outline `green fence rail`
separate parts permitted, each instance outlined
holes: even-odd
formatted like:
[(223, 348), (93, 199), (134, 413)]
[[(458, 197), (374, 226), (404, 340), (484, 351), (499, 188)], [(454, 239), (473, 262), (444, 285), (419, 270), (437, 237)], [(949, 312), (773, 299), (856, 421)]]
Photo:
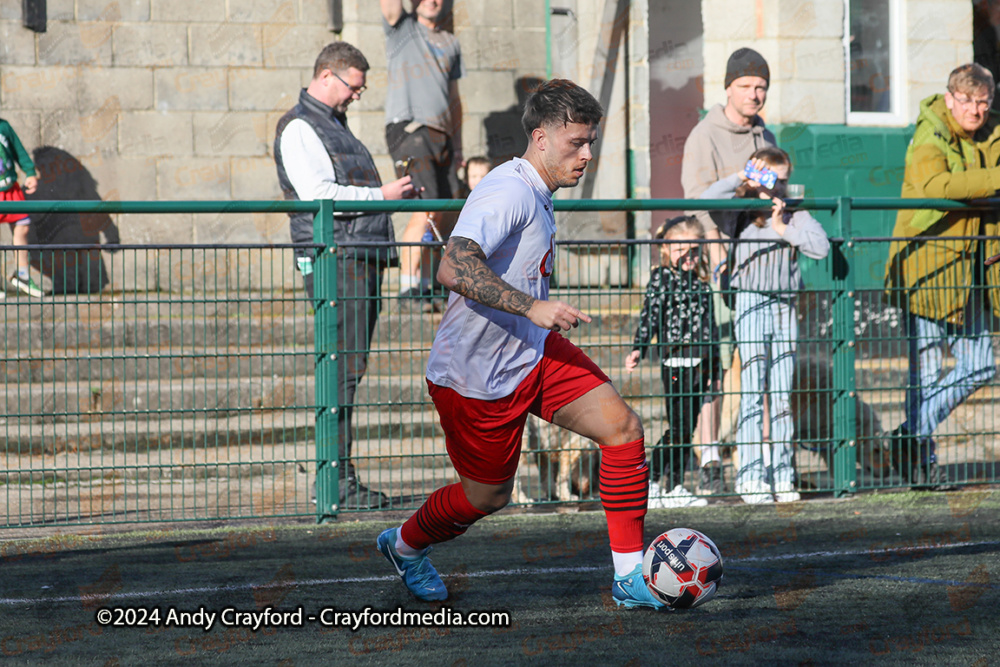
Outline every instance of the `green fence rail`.
[[(453, 475), (421, 376), (439, 315), (404, 312), (389, 285), (382, 291), (383, 310), (372, 347), (366, 381), (351, 407), (338, 405), (335, 385), (342, 358), (337, 327), (337, 247), (333, 238), (334, 212), (460, 210), (461, 200), (413, 200), (399, 202), (104, 202), (80, 201), (0, 203), (0, 213), (208, 213), (315, 212), (316, 298), (308, 305), (293, 269), (292, 244), (29, 246), (34, 262), (45, 269), (66, 265), (69, 255), (90, 263), (112, 256), (118, 290), (52, 295), (39, 302), (11, 294), (0, 305), (7, 328), (3, 358), (7, 412), (0, 429), (5, 445), (6, 469), (0, 472), (0, 511), (6, 527), (247, 518), (269, 516), (331, 518), (351, 510), (338, 507), (340, 467), (336, 414), (353, 408), (360, 476), (392, 498), (387, 509), (409, 509)], [(902, 399), (908, 384), (898, 310), (888, 305), (881, 291), (855, 289), (859, 258), (884, 257), (890, 237), (854, 237), (850, 215), (857, 210), (997, 208), (1000, 200), (965, 201), (843, 198), (804, 199), (794, 204), (814, 211), (834, 243), (828, 260), (803, 263), (807, 289), (798, 297), (802, 357), (828, 363), (829, 383), (811, 391), (822, 398), (817, 419), (825, 424), (800, 442), (798, 469), (807, 490), (841, 495), (906, 485), (885, 469), (870, 465), (873, 434), (861, 430), (870, 409), (880, 416), (877, 451), (898, 446), (888, 433), (902, 418)], [(618, 372), (631, 343), (653, 244), (638, 240), (561, 241), (555, 280), (557, 297), (580, 304), (596, 320), (573, 340), (613, 376), (623, 395), (642, 414), (650, 444), (664, 431), (663, 390), (651, 363), (629, 377)], [(596, 500), (593, 453), (580, 443), (533, 425), (529, 436), (554, 452), (573, 452), (571, 476), (550, 456), (529, 448), (521, 476), (521, 501), (537, 504)], [(978, 422), (943, 424), (940, 441), (950, 449), (960, 485), (996, 481), (995, 427), (977, 410)], [(767, 202), (663, 200), (556, 200), (556, 212), (767, 209)], [(994, 404), (991, 384), (969, 402), (969, 407)], [(13, 247), (4, 246), (0, 256), (8, 268)], [(571, 477), (571, 497), (555, 488)]]

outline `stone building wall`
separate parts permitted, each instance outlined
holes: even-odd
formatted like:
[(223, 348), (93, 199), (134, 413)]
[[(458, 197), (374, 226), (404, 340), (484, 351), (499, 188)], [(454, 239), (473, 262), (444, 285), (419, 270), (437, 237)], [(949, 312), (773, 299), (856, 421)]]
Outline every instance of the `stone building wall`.
[[(846, 123), (844, 35), (844, 2), (824, 0), (759, 0), (752, 2), (729, 0), (703, 0), (705, 79), (705, 108), (725, 101), (723, 83), (727, 58), (737, 47), (750, 46), (765, 56), (771, 69), (771, 88), (764, 114), (769, 123)], [(932, 93), (942, 91), (949, 72), (956, 66), (972, 60), (972, 3), (967, 0), (899, 0), (901, 33), (906, 40), (902, 69), (904, 84), (902, 102), (903, 122), (915, 122), (920, 100)]]
[[(366, 95), (348, 111), (352, 129), (372, 151), (384, 180), (394, 176), (385, 145), (383, 107), (386, 76), (384, 42), (378, 1), (343, 0), (344, 31), (339, 37), (330, 31), (329, 2), (318, 0), (48, 0), (48, 31), (36, 34), (21, 25), (21, 2), (0, 2), (0, 116), (11, 122), (29, 151), (48, 146), (46, 167), (66, 180), (78, 175), (103, 200), (271, 200), (280, 198), (272, 155), (275, 124), (309, 80), (316, 55), (327, 42), (342, 38), (360, 47), (372, 65)], [(468, 76), (459, 83), (465, 111), (464, 139), (466, 155), (513, 152), (520, 137), (510, 134), (520, 85), (545, 76), (545, 3), (534, 0), (455, 0), (454, 28), (462, 44)], [(115, 215), (112, 221), (122, 244), (288, 243), (286, 214)], [(154, 289), (175, 285), (184, 271), (163, 262), (135, 265), (135, 254), (123, 253), (107, 259), (115, 264), (115, 289)], [(276, 279), (295, 285), (291, 266), (282, 266)]]

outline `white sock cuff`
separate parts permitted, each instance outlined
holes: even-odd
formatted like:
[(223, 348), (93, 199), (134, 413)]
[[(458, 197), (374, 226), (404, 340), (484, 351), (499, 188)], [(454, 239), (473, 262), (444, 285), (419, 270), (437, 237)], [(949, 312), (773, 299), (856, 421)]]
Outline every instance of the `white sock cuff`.
[(417, 286), (420, 284), (420, 278), (406, 274), (401, 274), (399, 279), (400, 291), (402, 292)]
[(616, 552), (612, 551), (613, 562), (617, 576), (623, 577), (632, 573), (637, 565), (641, 565), (643, 557), (643, 551), (627, 552)]
[(414, 558), (422, 554), (423, 550), (415, 549), (404, 542), (401, 534), (401, 530), (397, 530), (397, 535), (394, 547), (399, 555), (405, 558)]
[(721, 449), (717, 442), (711, 445), (702, 447), (701, 452), (701, 465), (704, 466), (716, 462), (721, 462)]

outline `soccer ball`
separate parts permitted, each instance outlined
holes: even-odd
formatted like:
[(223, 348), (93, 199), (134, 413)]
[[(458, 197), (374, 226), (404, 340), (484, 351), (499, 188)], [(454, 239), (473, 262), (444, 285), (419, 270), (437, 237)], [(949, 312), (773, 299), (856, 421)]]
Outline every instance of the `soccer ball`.
[(663, 533), (653, 540), (645, 552), (643, 560), (643, 577), (652, 595), (669, 607), (676, 609), (694, 608), (714, 598), (723, 577), (723, 562), (718, 548), (708, 537), (697, 531), (684, 528), (676, 528)]

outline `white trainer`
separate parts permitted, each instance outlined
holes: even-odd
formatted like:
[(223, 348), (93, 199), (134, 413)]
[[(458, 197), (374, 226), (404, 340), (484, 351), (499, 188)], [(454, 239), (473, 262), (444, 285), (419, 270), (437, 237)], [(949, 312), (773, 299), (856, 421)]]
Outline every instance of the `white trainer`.
[(658, 482), (651, 480), (649, 486), (647, 509), (663, 509), (667, 506), (663, 505), (663, 500), (666, 494), (663, 488), (659, 484)]
[(756, 480), (748, 480), (750, 481), (736, 483), (736, 491), (741, 497), (744, 503), (749, 504), (764, 504), (773, 503), (774, 499), (768, 485), (762, 481)]
[(795, 502), (801, 500), (801, 495), (795, 490), (794, 485), (790, 482), (775, 483), (775, 495), (776, 501), (780, 503)]
[(659, 507), (669, 509), (707, 506), (708, 502), (706, 499), (697, 497), (681, 485), (676, 485), (674, 489), (660, 498), (660, 503)]

